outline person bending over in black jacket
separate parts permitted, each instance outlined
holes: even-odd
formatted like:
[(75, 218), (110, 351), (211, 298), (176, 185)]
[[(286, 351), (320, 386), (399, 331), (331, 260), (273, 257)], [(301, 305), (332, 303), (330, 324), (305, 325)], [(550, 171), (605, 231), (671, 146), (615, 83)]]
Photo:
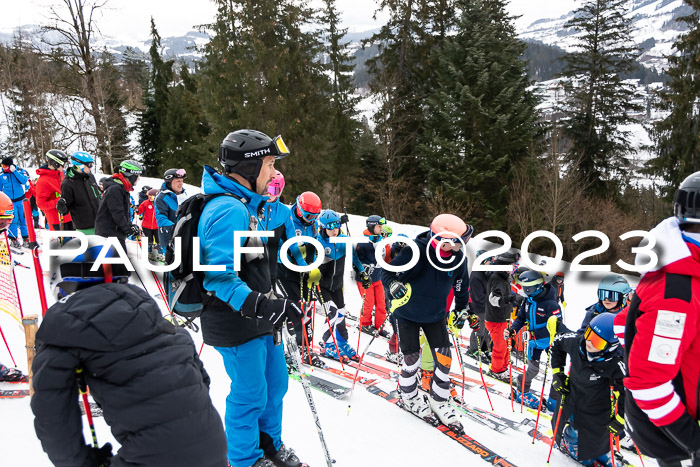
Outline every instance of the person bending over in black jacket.
[[(88, 249), (84, 254), (56, 257), (51, 263), (51, 288), (58, 302), (49, 308), (36, 335), (37, 353), (33, 363), (33, 384), (35, 391), (31, 404), (35, 419), (35, 431), (51, 461), (55, 466), (127, 466), (210, 467), (227, 466), (227, 443), (220, 416), (213, 406), (209, 394), (209, 379), (189, 334), (163, 319), (157, 305), (146, 291), (128, 284), (129, 271), (121, 264), (102, 265), (94, 272), (89, 271), (103, 248), (110, 248), (107, 257), (116, 257), (116, 251), (100, 236), (88, 236)], [(121, 447), (114, 457), (109, 443), (101, 447), (85, 444), (77, 389), (87, 383), (90, 394), (102, 409), (104, 418)], [(77, 250), (79, 238), (65, 243), (64, 250)]]

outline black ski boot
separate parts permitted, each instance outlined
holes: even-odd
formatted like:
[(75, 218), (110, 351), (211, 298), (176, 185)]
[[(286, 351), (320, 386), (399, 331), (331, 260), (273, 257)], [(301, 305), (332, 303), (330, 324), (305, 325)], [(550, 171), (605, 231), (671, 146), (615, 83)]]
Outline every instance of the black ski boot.
[(299, 459), (292, 449), (282, 444), (278, 450), (275, 449), (272, 439), (266, 432), (260, 432), (260, 447), (264, 453), (264, 459), (268, 460), (271, 464), (270, 467), (274, 466), (277, 467), (308, 467), (307, 463), (301, 463)]

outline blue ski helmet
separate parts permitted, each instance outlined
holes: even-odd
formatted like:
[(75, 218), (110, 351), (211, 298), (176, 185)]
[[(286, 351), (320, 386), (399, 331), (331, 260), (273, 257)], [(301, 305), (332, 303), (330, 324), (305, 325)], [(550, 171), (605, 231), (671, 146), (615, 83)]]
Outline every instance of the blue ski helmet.
[(94, 163), (94, 157), (90, 154), (86, 152), (82, 151), (79, 151), (72, 153), (71, 158), (73, 165), (74, 170), (85, 173), (85, 168), (92, 168)]
[(322, 211), (319, 217), (319, 222), (321, 226), (325, 229), (333, 230), (340, 227), (341, 219), (339, 214), (335, 211), (330, 209)]
[(614, 302), (619, 302), (632, 290), (627, 280), (619, 274), (614, 273), (605, 276), (600, 282), (598, 286), (598, 296), (599, 300), (608, 300)]
[(535, 271), (530, 270), (523, 272), (519, 275), (518, 280), (522, 286), (525, 293), (530, 297), (534, 297), (538, 295), (543, 291), (544, 287), (544, 279), (541, 273)]
[(609, 351), (616, 347), (619, 343), (619, 339), (614, 332), (614, 319), (616, 314), (607, 312), (604, 312), (594, 317), (584, 333), (584, 338), (592, 343), (595, 348), (600, 352)]

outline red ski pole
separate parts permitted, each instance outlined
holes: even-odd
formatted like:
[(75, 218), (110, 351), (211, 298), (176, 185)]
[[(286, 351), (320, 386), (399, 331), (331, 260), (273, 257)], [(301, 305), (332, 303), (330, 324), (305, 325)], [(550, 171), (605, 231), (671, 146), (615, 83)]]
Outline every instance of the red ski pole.
[[(477, 348), (479, 352), (479, 369), (482, 382), (485, 391), (490, 405), (491, 407), (491, 411), (495, 411), (489, 395), (488, 388), (485, 382), (482, 369), (481, 349), (481, 345), (480, 340), (478, 334), (475, 334), (477, 342)], [(476, 329), (472, 331), (476, 333)]]
[(557, 437), (558, 432), (558, 428), (563, 407), (565, 399), (565, 394), (562, 394), (560, 401), (560, 404), (558, 413), (557, 418), (555, 423), (555, 427), (550, 444), (550, 448), (549, 453), (547, 460), (547, 464), (549, 464), (554, 444)]
[(547, 352), (548, 356), (545, 368), (545, 372), (543, 382), (539, 403), (538, 407), (538, 411), (536, 421), (532, 442), (534, 445), (537, 434), (538, 423), (540, 416), (546, 382), (547, 372), (550, 361), (551, 351), (551, 345)]
[(23, 202), (25, 220), (26, 220), (30, 243), (32, 246), (32, 254), (36, 279), (39, 293), (40, 304), (42, 311), (42, 316), (45, 314), (48, 307), (47, 304), (43, 278), (43, 274), (40, 262), (38, 256), (39, 251), (34, 228), (33, 217), (31, 211), (30, 201), (26, 198)]
[(512, 369), (511, 353), (512, 347), (511, 340), (509, 337), (508, 342), (508, 350), (509, 372), (510, 388), (511, 400), (511, 404), (512, 412), (516, 412), (514, 410), (514, 403), (512, 395), (513, 391)]
[(615, 455), (613, 437), (613, 435), (614, 434), (610, 433), (610, 447), (611, 457), (612, 467), (615, 467)]
[(521, 401), (520, 407), (521, 409), (521, 413), (523, 413), (524, 389), (525, 386), (526, 372), (528, 365), (527, 361), (529, 342), (529, 334), (527, 331), (523, 331), (523, 339), (524, 351), (522, 380), (521, 395), (520, 393)]
[(11, 351), (7, 342), (5, 338), (4, 331), (3, 333), (2, 329), (0, 325), (0, 333), (8, 351), (12, 360), (14, 367), (16, 367), (17, 366)]

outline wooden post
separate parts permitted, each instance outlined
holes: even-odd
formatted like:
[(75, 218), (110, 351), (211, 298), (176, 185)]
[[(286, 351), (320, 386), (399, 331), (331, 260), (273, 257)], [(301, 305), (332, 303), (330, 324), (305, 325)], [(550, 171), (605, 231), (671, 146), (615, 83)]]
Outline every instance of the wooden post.
[(33, 360), (36, 354), (35, 337), (38, 327), (38, 314), (26, 315), (22, 320), (22, 324), (25, 330), (26, 345), (28, 368), (28, 373), (30, 392), (30, 397), (34, 395), (33, 380), (33, 372), (32, 370)]

